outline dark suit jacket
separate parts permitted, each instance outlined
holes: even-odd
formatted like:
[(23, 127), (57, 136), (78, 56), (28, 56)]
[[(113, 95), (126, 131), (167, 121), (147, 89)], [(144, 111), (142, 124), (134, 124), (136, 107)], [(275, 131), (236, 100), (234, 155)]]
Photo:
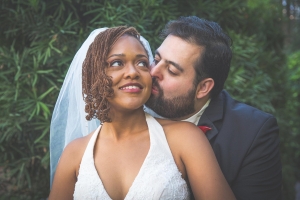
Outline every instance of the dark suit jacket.
[(223, 90), (217, 98), (212, 100), (201, 117), (198, 125), (203, 125), (211, 127), (213, 129), (205, 133), (211, 144), (223, 173), (238, 200), (274, 200), (281, 199), (281, 186), (282, 182), (281, 165), (279, 151), (279, 144), (278, 127), (276, 119), (271, 115), (259, 110), (255, 108), (239, 102), (231, 98), (227, 92)]

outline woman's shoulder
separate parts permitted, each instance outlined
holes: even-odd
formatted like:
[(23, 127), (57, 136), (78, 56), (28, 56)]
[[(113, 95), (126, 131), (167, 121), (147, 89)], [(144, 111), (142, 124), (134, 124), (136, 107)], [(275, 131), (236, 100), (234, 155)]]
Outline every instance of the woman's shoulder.
[(68, 158), (68, 159), (81, 160), (82, 157), (84, 153), (88, 143), (94, 132), (94, 131), (89, 134), (83, 137), (75, 139), (68, 144), (65, 148), (63, 152), (62, 156)]
[(170, 134), (175, 135), (180, 134), (181, 136), (183, 132), (186, 135), (192, 135), (201, 133), (204, 134), (197, 126), (192, 123), (183, 121), (174, 121), (166, 119), (156, 119), (163, 128), (165, 132), (165, 134)]
[(207, 148), (211, 148), (208, 143), (209, 143), (205, 135), (202, 130), (201, 130), (195, 125), (189, 122), (165, 120), (158, 119), (157, 121), (160, 123), (163, 128), (169, 147), (171, 151), (176, 164), (179, 170), (182, 174), (182, 176), (185, 180), (187, 178), (187, 174), (186, 167), (189, 166), (188, 162), (190, 158), (196, 155), (197, 158), (203, 156), (204, 154), (199, 155), (199, 152), (206, 152)]
[(171, 148), (174, 146), (177, 146), (174, 148), (184, 148), (184, 146), (188, 146), (196, 141), (201, 143), (201, 141), (207, 142), (206, 141), (207, 139), (203, 131), (201, 130), (195, 125), (193, 123), (181, 121), (174, 121), (162, 119), (157, 119), (157, 120), (161, 125), (162, 126), (166, 136), (168, 142)]

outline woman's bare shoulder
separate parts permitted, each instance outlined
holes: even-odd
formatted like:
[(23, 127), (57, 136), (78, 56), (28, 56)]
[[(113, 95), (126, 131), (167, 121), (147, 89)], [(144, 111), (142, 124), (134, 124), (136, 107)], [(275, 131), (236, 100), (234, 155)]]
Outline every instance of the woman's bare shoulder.
[(82, 157), (85, 150), (90, 139), (94, 132), (94, 131), (89, 134), (83, 137), (79, 138), (76, 139), (70, 142), (65, 148), (62, 156), (69, 158), (75, 159), (77, 158), (81, 160), (81, 156)]
[(156, 119), (164, 129), (166, 135), (170, 135), (171, 134), (175, 136), (176, 135), (180, 134), (180, 135), (184, 134), (185, 135), (190, 134), (188, 135), (200, 134), (198, 133), (204, 134), (197, 126), (192, 123), (188, 122), (180, 121), (174, 121), (166, 119)]
[(174, 121), (162, 119), (158, 119), (156, 120), (160, 123), (164, 130), (166, 137), (171, 148), (175, 147), (181, 149), (192, 144), (196, 142), (200, 144), (203, 142), (207, 142), (207, 139), (203, 131), (201, 130), (195, 125), (189, 122), (178, 121)]

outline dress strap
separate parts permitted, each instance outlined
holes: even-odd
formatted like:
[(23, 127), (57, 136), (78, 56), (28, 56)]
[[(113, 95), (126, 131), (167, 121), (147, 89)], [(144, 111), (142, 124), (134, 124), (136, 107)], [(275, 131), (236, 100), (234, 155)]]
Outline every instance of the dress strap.
[(85, 151), (83, 155), (81, 163), (86, 163), (88, 161), (92, 161), (94, 160), (93, 155), (93, 151), (96, 140), (101, 128), (101, 124), (94, 132), (92, 136), (89, 141)]
[(164, 132), (163, 128), (157, 120), (149, 114), (147, 113), (145, 113), (146, 118), (149, 130), (149, 134), (150, 134), (152, 139), (151, 141), (155, 147), (160, 149), (160, 151), (162, 151), (166, 152), (167, 155), (172, 157), (173, 160), (173, 156), (172, 154)]

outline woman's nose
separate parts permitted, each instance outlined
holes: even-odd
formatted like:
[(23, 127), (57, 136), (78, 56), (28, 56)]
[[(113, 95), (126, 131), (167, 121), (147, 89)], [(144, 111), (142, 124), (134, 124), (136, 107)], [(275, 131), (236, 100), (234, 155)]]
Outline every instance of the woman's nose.
[(135, 79), (139, 77), (139, 73), (137, 69), (134, 65), (131, 64), (126, 67), (125, 77), (128, 78)]

